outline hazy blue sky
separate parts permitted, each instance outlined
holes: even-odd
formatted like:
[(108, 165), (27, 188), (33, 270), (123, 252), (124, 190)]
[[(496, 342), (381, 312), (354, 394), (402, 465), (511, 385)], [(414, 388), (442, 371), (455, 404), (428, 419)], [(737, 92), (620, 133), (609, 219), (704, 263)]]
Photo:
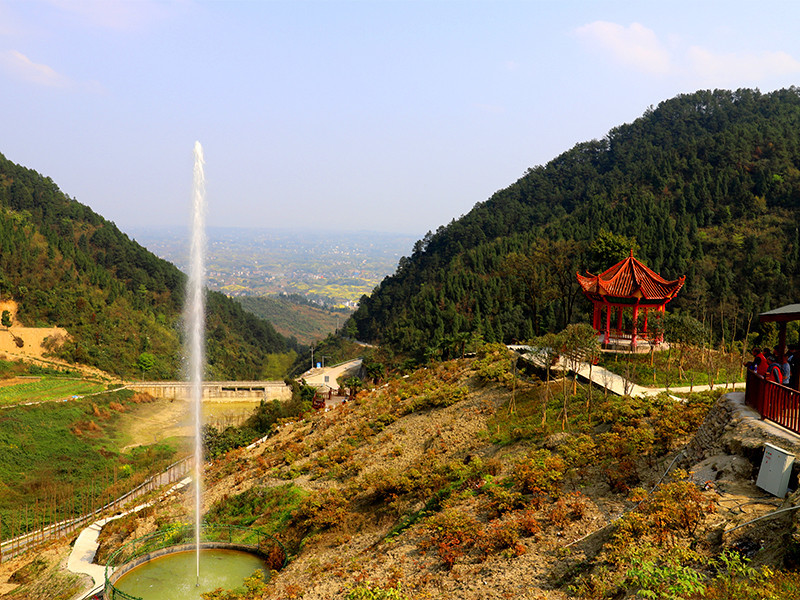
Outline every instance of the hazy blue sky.
[(473, 205), (579, 142), (603, 137), (611, 127), (631, 121), (664, 99), (699, 89), (757, 87), (764, 92), (800, 83), (800, 4), (792, 1), (613, 2), (599, 1), (290, 1), (0, 1), (0, 154), (53, 178), (62, 190), (124, 228), (149, 224), (188, 224), (193, 144), (199, 139), (205, 150), (210, 225), (228, 226), (337, 228), (423, 233), (468, 212)]

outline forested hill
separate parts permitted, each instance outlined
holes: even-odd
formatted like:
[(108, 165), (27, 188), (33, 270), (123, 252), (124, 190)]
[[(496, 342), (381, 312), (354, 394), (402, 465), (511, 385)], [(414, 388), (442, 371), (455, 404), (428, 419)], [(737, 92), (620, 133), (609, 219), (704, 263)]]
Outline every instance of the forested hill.
[(604, 139), (581, 143), (545, 165), (529, 169), (520, 180), (417, 243), (411, 256), (401, 259), (397, 270), (362, 300), (345, 331), (365, 341), (386, 343), (398, 350), (431, 356), (452, 354), (470, 335), (479, 334), (489, 341), (522, 340), (577, 320), (589, 320), (588, 304), (579, 293), (575, 273), (587, 269), (598, 274), (635, 248), (637, 257), (667, 278), (687, 275), (687, 284), (669, 308), (686, 311), (712, 325), (719, 340), (723, 323), (727, 340), (734, 329), (743, 336), (751, 315), (798, 299), (798, 210), (800, 206), (800, 89), (794, 88), (765, 94), (753, 90), (703, 91), (666, 100), (632, 123), (612, 129)]
[[(15, 299), (19, 305), (18, 320), (29, 326), (59, 326), (67, 329), (72, 339), (55, 352), (59, 357), (98, 367), (112, 374), (153, 378), (173, 378), (180, 375), (180, 325), (185, 277), (176, 267), (152, 254), (92, 210), (64, 194), (50, 178), (15, 164), (0, 155), (0, 297)], [(286, 351), (286, 340), (267, 322), (253, 316), (223, 294), (209, 292), (207, 304), (207, 358), (211, 377), (254, 379), (259, 378), (268, 353)]]

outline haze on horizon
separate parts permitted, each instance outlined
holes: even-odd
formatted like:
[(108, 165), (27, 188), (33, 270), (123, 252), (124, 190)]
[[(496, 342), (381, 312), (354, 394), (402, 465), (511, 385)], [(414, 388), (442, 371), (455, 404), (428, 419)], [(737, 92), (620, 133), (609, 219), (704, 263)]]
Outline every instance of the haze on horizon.
[(453, 220), (522, 176), (528, 168), (543, 164), (580, 142), (603, 137), (612, 127), (632, 121), (661, 100), (700, 89), (754, 87), (766, 92), (800, 82), (800, 39), (795, 32), (800, 5), (775, 0), (758, 3), (729, 1), (651, 3), (594, 1), (279, 1), (271, 2), (0, 0), (0, 85), (5, 113), (0, 125), (0, 153), (49, 177), (65, 192), (125, 229), (146, 226), (182, 226), (188, 223), (194, 142), (199, 139), (205, 150), (210, 226), (388, 231), (421, 235)]

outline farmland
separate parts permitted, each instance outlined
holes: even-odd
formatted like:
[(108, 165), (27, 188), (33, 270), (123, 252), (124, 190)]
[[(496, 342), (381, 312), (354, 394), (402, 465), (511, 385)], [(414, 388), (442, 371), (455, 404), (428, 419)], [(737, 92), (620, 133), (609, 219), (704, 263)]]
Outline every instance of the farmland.
[(82, 379), (67, 379), (50, 377), (27, 379), (0, 387), (0, 407), (9, 405), (35, 403), (50, 401), (65, 400), (77, 396), (83, 396), (100, 392), (106, 389), (104, 384)]

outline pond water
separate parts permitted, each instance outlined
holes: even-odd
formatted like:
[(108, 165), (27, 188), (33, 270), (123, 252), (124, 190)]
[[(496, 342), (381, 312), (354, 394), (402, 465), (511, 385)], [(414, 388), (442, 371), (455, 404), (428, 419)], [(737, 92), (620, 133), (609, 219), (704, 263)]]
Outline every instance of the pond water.
[(268, 576), (269, 570), (262, 559), (255, 555), (243, 551), (222, 549), (202, 549), (200, 557), (200, 585), (197, 587), (196, 555), (194, 551), (178, 552), (162, 556), (136, 567), (122, 576), (114, 585), (117, 589), (130, 595), (147, 600), (201, 600), (200, 594), (220, 588), (231, 590), (242, 587), (245, 579), (260, 569)]

